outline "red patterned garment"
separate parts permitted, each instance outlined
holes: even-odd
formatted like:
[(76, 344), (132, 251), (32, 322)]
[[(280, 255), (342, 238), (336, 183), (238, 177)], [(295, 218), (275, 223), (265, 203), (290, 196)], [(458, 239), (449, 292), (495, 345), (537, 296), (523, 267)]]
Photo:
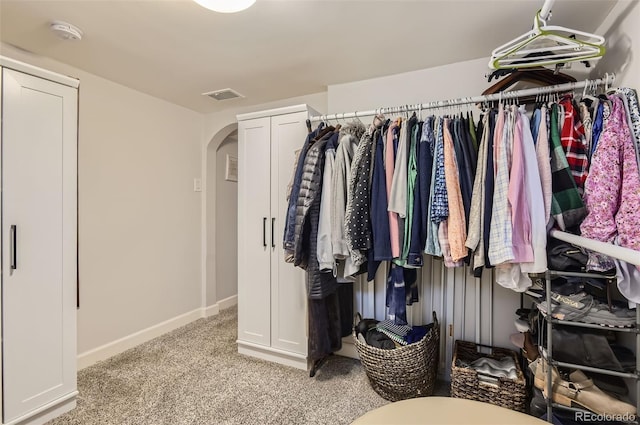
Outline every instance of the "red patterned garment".
[(588, 155), (588, 148), (586, 140), (584, 127), (580, 119), (578, 111), (574, 106), (572, 95), (566, 95), (561, 99), (560, 104), (564, 110), (564, 119), (562, 124), (561, 137), (561, 141), (567, 160), (570, 169), (578, 190), (582, 193), (588, 173), (589, 162)]

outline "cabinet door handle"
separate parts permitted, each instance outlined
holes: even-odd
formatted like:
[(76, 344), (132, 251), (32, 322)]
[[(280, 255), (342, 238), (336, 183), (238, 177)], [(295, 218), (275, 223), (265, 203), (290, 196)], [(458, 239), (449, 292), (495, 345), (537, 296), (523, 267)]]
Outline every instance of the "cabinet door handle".
[(267, 247), (266, 236), (266, 225), (267, 217), (263, 217), (263, 246), (266, 247)]
[(274, 239), (274, 232), (275, 218), (272, 218), (271, 227), (271, 244), (272, 248), (274, 248), (276, 247)]
[(13, 270), (17, 269), (17, 225), (11, 225), (10, 228), (10, 268)]

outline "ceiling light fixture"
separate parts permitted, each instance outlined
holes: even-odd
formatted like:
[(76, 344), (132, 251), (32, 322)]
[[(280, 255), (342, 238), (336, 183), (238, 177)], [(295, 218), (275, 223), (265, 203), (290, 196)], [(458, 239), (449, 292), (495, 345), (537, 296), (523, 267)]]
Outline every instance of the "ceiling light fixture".
[(246, 9), (250, 7), (254, 4), (256, 0), (193, 0), (201, 6), (213, 11), (223, 13), (233, 13), (241, 11)]

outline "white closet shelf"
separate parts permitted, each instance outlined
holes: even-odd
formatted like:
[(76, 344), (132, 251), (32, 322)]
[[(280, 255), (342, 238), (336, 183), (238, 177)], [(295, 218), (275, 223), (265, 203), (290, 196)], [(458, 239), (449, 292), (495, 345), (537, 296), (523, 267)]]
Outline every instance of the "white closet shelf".
[(632, 249), (594, 240), (558, 230), (551, 230), (550, 235), (555, 238), (593, 251), (596, 251), (614, 258), (625, 261), (636, 266), (640, 266), (640, 252)]

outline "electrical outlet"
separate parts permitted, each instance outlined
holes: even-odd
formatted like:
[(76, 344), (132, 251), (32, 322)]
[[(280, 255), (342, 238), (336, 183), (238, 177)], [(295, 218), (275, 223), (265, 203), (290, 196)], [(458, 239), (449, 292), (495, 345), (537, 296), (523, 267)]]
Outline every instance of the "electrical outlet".
[(200, 178), (194, 178), (193, 183), (193, 188), (194, 192), (201, 192), (202, 190), (202, 183)]

